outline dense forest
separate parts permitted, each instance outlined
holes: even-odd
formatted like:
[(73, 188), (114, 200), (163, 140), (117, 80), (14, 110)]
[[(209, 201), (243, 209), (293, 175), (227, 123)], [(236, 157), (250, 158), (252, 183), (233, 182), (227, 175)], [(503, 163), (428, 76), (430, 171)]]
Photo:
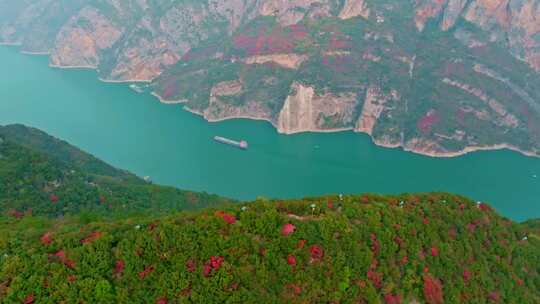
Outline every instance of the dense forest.
[(363, 195), (335, 195), (297, 200), (259, 200), (252, 202), (236, 202), (215, 196), (195, 193), (150, 184), (127, 172), (116, 169), (83, 152), (40, 131), (22, 126), (7, 126), (0, 129), (0, 303), (362, 303), (540, 303), (540, 221), (534, 220), (520, 224), (499, 216), (489, 205), (446, 193), (406, 194), (395, 196)]
[(294, 201), (266, 201), (222, 206), (202, 211), (176, 213), (165, 216), (139, 216), (120, 220), (100, 219), (90, 222), (78, 217), (67, 217), (57, 220), (36, 217), (4, 218), (0, 224), (0, 298), (2, 303), (330, 303), (408, 303), (416, 301), (428, 303), (540, 303), (540, 238), (523, 227), (499, 216), (486, 205), (474, 203), (464, 198), (447, 194), (436, 193), (385, 197), (371, 195), (336, 197), (332, 196)]
[(154, 185), (128, 172), (114, 168), (92, 156), (64, 142), (50, 136), (38, 130), (20, 125), (0, 127), (0, 213), (17, 217), (32, 214), (36, 215), (57, 216), (86, 212), (113, 215), (122, 215), (150, 210), (154, 212), (166, 212), (170, 210), (182, 210), (198, 208), (231, 201), (214, 195), (179, 190), (175, 188)]

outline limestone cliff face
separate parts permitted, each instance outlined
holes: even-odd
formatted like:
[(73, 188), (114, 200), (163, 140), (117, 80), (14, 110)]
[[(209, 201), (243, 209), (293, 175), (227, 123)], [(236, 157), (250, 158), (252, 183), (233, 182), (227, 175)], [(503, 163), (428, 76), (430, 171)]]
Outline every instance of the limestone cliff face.
[(384, 95), (378, 87), (373, 86), (368, 88), (364, 102), (362, 113), (355, 127), (355, 131), (360, 132), (366, 133), (372, 135), (374, 127), (381, 115), (381, 114), (385, 108), (385, 104), (388, 99), (388, 97)]
[(302, 63), (308, 59), (309, 57), (305, 55), (301, 55), (292, 53), (294, 54), (277, 54), (265, 55), (251, 56), (244, 59), (241, 61), (247, 64), (257, 64), (274, 63), (282, 67), (290, 69), (298, 69)]
[(540, 0), (473, 0), (469, 1), (461, 0), (422, 0), (417, 3), (415, 20), (417, 28), (422, 31), (428, 21), (442, 17), (441, 29), (445, 31), (453, 28), (458, 19), (462, 18), (489, 32), (493, 40), (497, 40), (507, 45), (514, 56), (529, 63), (536, 70), (540, 71), (540, 41), (537, 37), (540, 33)]
[[(311, 131), (322, 131), (336, 129), (352, 129), (354, 110), (357, 104), (356, 94), (352, 93), (337, 94), (328, 93), (321, 95), (317, 95), (313, 87), (305, 86), (299, 83), (294, 83), (291, 88), (292, 92), (287, 98), (281, 111), (278, 118), (277, 124), (278, 132), (288, 134)], [(341, 127), (331, 126), (327, 126), (327, 120), (337, 119), (342, 125)]]
[(368, 19), (370, 14), (370, 10), (365, 0), (347, 0), (346, 1), (339, 15), (339, 18), (344, 19), (348, 19), (360, 16), (364, 18), (364, 19)]
[(99, 63), (99, 54), (101, 50), (109, 48), (119, 39), (123, 30), (118, 28), (96, 9), (92, 7), (85, 7), (64, 26), (60, 31), (57, 36), (55, 47), (51, 54), (51, 64), (57, 66), (97, 67)]
[(279, 23), (284, 26), (296, 24), (307, 16), (319, 16), (317, 17), (329, 16), (329, 5), (331, 1), (327, 0), (326, 1), (316, 0), (262, 0), (259, 4), (259, 14), (263, 16), (276, 16)]
[(399, 147), (425, 154), (448, 155), (474, 147), (510, 146), (532, 153), (540, 152), (540, 0), (424, 0), (402, 1), (350, 0), (230, 0), (174, 1), (133, 0), (0, 0), (0, 44), (18, 44), (24, 52), (50, 53), (50, 64), (62, 67), (89, 67), (98, 69), (101, 79), (112, 81), (147, 81), (160, 99), (179, 104), (213, 121), (238, 117), (268, 120), (281, 132), (287, 134), (309, 131), (327, 132), (347, 129), (370, 134), (376, 144), (392, 147)]

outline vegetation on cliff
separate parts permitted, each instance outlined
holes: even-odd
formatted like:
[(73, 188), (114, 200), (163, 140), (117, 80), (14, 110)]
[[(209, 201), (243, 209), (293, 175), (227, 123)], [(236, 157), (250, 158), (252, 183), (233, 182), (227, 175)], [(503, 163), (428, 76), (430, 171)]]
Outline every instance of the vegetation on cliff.
[[(429, 155), (451, 156), (472, 150), (506, 147), (533, 155), (540, 154), (540, 81), (539, 24), (535, 18), (540, 12), (539, 0), (509, 2), (440, 0), (397, 1), (379, 0), (255, 0), (177, 1), (49, 0), (27, 1), (0, 0), (0, 43), (20, 44), (23, 51), (50, 53), (52, 65), (97, 68), (102, 79), (118, 81), (150, 81), (149, 87), (164, 100), (185, 103), (186, 107), (210, 120), (244, 117), (268, 120), (283, 133), (350, 129), (369, 133), (377, 144), (404, 149)], [(301, 98), (293, 98), (299, 85), (315, 93)], [(235, 83), (235, 90), (223, 90), (231, 83)]]

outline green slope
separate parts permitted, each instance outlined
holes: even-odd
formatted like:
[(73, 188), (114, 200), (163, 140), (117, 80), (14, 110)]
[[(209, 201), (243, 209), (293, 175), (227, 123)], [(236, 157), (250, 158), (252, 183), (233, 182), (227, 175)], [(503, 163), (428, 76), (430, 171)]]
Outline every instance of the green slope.
[(259, 201), (243, 206), (233, 205), (191, 213), (178, 213), (162, 217), (146, 216), (114, 221), (104, 220), (86, 224), (75, 218), (52, 220), (28, 217), (21, 220), (5, 219), (0, 225), (0, 303), (15, 303), (33, 299), (35, 303), (190, 303), (406, 303), (414, 301), (432, 303), (538, 303), (540, 299), (540, 241), (537, 236), (527, 234), (525, 227), (498, 216), (486, 205), (478, 205), (464, 198), (446, 194), (420, 194), (395, 197), (370, 196), (328, 197), (291, 201), (269, 202)]
[(183, 191), (174, 188), (149, 184), (129, 172), (117, 169), (70, 145), (38, 130), (19, 125), (0, 127), (0, 213), (20, 217), (26, 214), (57, 216), (85, 211), (103, 214), (121, 214), (151, 210), (156, 212), (199, 208), (230, 201), (213, 195)]

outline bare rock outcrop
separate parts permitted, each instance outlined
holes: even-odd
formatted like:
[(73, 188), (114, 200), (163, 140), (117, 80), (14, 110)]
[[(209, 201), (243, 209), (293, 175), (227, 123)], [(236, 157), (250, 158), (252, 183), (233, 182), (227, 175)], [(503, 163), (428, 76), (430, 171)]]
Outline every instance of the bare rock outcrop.
[[(292, 86), (292, 92), (287, 98), (281, 111), (280, 111), (277, 124), (278, 132), (288, 134), (312, 131), (327, 131), (341, 129), (352, 129), (354, 122), (354, 110), (357, 105), (357, 97), (355, 93), (344, 93), (340, 94), (328, 93), (317, 95), (314, 88), (295, 82)], [(339, 126), (328, 124), (328, 120), (332, 121), (336, 117), (339, 122)]]
[(388, 97), (384, 95), (378, 87), (372, 86), (367, 89), (363, 107), (361, 115), (356, 124), (355, 129), (356, 132), (362, 132), (371, 135), (373, 132), (374, 127), (385, 107)]
[(540, 41), (537, 37), (540, 33), (540, 0), (421, 0), (416, 3), (415, 22), (418, 30), (422, 31), (429, 20), (442, 17), (440, 28), (445, 31), (451, 29), (460, 17), (478, 26), (490, 34), (491, 40), (506, 43), (512, 54), (517, 58), (526, 62), (536, 70), (540, 72)]
[(364, 0), (346, 0), (344, 6), (339, 15), (339, 19), (340, 18), (344, 20), (349, 19), (360, 16), (365, 19), (368, 19), (370, 14), (370, 10), (367, 4)]
[(328, 8), (331, 1), (327, 0), (262, 0), (259, 5), (259, 14), (263, 16), (276, 16), (279, 23), (283, 26), (287, 26), (296, 24), (309, 15), (313, 15), (311, 14), (314, 9), (317, 13), (316, 16), (321, 18), (321, 12), (330, 12), (330, 9), (320, 9), (324, 7)]
[(55, 48), (52, 53), (50, 59), (52, 65), (66, 67), (91, 67), (96, 68), (99, 63), (99, 52), (104, 49), (110, 48), (121, 36), (123, 30), (116, 26), (96, 9), (92, 7), (88, 6), (83, 9), (66, 24), (60, 31), (56, 39)]
[(266, 120), (272, 122), (271, 111), (266, 105), (255, 100), (249, 100), (244, 103), (232, 103), (228, 102), (223, 98), (232, 97), (237, 97), (243, 93), (244, 91), (243, 83), (239, 80), (219, 82), (212, 88), (208, 107), (202, 112), (203, 117), (209, 121), (217, 121), (234, 118), (245, 118), (262, 120)]
[(257, 64), (274, 63), (282, 67), (290, 69), (298, 69), (303, 62), (310, 58), (306, 55), (302, 55), (291, 53), (293, 54), (281, 54), (261, 55), (248, 57), (242, 60), (243, 63), (250, 64)]

